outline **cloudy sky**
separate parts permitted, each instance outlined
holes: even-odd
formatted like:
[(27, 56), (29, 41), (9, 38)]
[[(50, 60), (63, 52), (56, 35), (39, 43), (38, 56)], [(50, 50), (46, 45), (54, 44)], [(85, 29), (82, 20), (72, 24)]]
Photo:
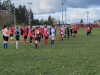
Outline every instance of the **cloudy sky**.
[[(67, 1), (66, 4), (67, 4), (66, 7), (66, 11), (67, 9), (66, 13), (67, 23), (74, 22), (79, 22), (81, 18), (82, 19), (83, 19), (84, 22), (87, 22), (87, 11), (89, 11), (88, 17), (90, 22), (94, 22), (92, 21), (100, 19), (100, 7), (99, 3), (100, 5), (100, 0), (65, 0)], [(34, 14), (34, 17), (40, 19), (42, 18), (47, 19), (48, 15), (50, 15), (58, 20), (61, 20), (62, 22), (62, 6), (61, 4), (62, 0), (11, 0), (14, 4), (15, 2), (16, 8), (19, 4), (24, 5), (26, 5), (28, 10), (29, 8), (29, 7), (28, 3), (31, 2), (33, 3), (30, 5), (30, 7), (32, 10)], [(64, 15), (64, 22), (65, 20), (65, 12), (63, 13)], [(63, 5), (63, 9), (65, 10), (65, 5)]]

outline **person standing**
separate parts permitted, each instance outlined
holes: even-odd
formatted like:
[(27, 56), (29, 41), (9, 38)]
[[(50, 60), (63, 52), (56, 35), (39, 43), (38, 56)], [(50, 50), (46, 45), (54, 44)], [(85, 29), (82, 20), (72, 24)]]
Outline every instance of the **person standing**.
[(70, 31), (69, 27), (68, 26), (67, 29), (67, 33), (68, 39), (69, 41)]
[(75, 25), (73, 29), (73, 33), (74, 39), (77, 35), (77, 33), (78, 29), (76, 25)]
[(45, 26), (44, 29), (44, 43), (47, 44), (48, 44), (48, 38), (49, 34), (47, 26)]
[(24, 44), (26, 44), (27, 36), (27, 29), (28, 28), (24, 27), (23, 32), (24, 40)]
[(39, 27), (36, 27), (35, 34), (35, 49), (38, 49), (39, 39)]
[(19, 49), (19, 45), (18, 47), (20, 35), (19, 28), (19, 26), (17, 26), (15, 32), (16, 44), (16, 49)]
[(3, 41), (4, 50), (5, 49), (9, 48), (8, 47), (8, 38), (9, 34), (7, 33), (9, 33), (6, 25), (5, 24), (2, 30), (3, 36), (4, 43)]
[(11, 27), (10, 30), (10, 42), (13, 43), (13, 39), (14, 31), (14, 27)]
[(51, 45), (54, 46), (55, 37), (56, 35), (56, 31), (54, 27), (54, 25), (52, 25), (51, 32)]
[(32, 44), (33, 36), (33, 28), (31, 26), (29, 30), (29, 35), (30, 39), (29, 40), (30, 44)]
[(89, 25), (90, 29), (90, 33), (92, 36), (92, 27), (93, 26)]
[(38, 41), (40, 45), (41, 43), (41, 37), (42, 31), (40, 25), (38, 29), (39, 33), (39, 38)]
[(21, 26), (20, 31), (21, 38), (23, 38), (23, 26), (22, 28)]
[(70, 29), (70, 34), (72, 37), (73, 31), (73, 25)]
[(62, 25), (61, 29), (60, 27), (60, 33), (61, 39), (63, 42), (64, 32), (64, 26)]
[(66, 38), (67, 31), (67, 27), (65, 25), (64, 30), (64, 38)]
[(88, 26), (86, 30), (87, 30), (87, 36), (91, 35), (90, 34), (90, 30), (91, 31), (90, 27)]

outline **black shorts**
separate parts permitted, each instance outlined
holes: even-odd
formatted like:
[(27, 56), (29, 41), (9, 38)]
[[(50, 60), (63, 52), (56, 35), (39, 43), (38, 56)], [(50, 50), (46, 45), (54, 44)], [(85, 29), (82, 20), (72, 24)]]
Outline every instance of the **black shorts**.
[(39, 37), (35, 37), (35, 40), (39, 40)]
[(21, 36), (17, 35), (15, 37), (17, 42), (18, 40), (19, 42), (20, 37)]
[(45, 39), (48, 39), (48, 36), (45, 36)]
[(13, 37), (13, 34), (10, 34), (10, 37)]
[(24, 39), (27, 39), (27, 36), (24, 36)]
[(8, 36), (4, 36), (3, 34), (3, 37), (4, 41), (8, 41)]
[(72, 32), (75, 34), (77, 34), (77, 31)]
[(34, 37), (30, 37), (30, 40), (34, 39), (32, 38)]

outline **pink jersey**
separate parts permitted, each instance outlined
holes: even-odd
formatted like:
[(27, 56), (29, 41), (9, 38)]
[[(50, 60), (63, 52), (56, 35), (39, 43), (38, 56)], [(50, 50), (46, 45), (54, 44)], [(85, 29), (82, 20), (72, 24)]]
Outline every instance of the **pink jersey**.
[(64, 34), (64, 28), (61, 27), (59, 30), (60, 32), (60, 34)]
[(49, 34), (48, 33), (48, 29), (46, 28), (44, 28), (44, 36), (48, 36)]
[(2, 31), (4, 36), (8, 36), (8, 32), (7, 28), (4, 28)]

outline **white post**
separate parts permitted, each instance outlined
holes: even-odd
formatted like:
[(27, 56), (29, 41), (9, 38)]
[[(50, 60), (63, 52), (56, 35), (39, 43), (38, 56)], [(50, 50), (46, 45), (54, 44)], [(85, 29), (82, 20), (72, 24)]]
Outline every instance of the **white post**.
[(29, 26), (31, 26), (31, 13), (30, 10), (31, 12), (30, 8), (30, 4), (31, 4), (33, 3), (28, 3), (29, 5)]
[(63, 9), (64, 1), (62, 0), (61, 5), (62, 3), (62, 26), (63, 24)]
[(89, 11), (87, 11), (87, 25), (88, 23), (88, 17)]

